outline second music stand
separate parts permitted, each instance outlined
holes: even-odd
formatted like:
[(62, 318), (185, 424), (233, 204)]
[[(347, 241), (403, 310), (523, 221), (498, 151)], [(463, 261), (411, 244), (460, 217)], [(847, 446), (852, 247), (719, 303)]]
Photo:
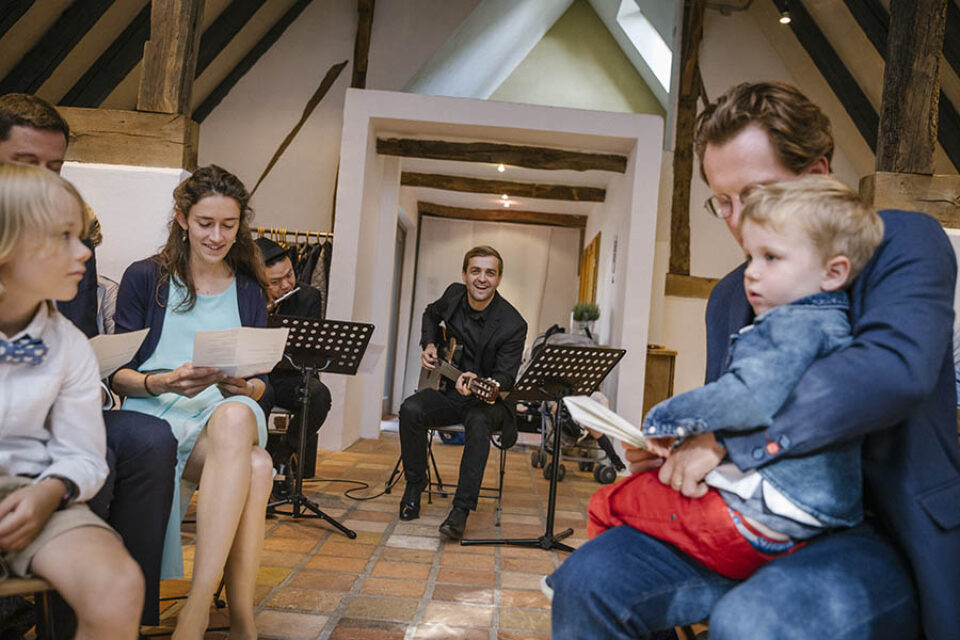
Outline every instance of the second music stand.
[(546, 526), (544, 534), (537, 538), (511, 539), (461, 539), (462, 546), (496, 544), (540, 548), (545, 550), (556, 549), (572, 552), (573, 548), (559, 541), (573, 534), (573, 529), (569, 528), (559, 533), (554, 533), (561, 439), (560, 417), (565, 410), (562, 400), (567, 395), (587, 395), (592, 394), (627, 351), (621, 349), (568, 345), (553, 345), (547, 344), (531, 362), (510, 393), (510, 400), (557, 401), (558, 418), (554, 426), (553, 441), (553, 456), (551, 472)]
[[(268, 512), (295, 517), (318, 518), (326, 521), (352, 539), (356, 538), (356, 533), (324, 512), (302, 492), (308, 410), (309, 406), (309, 380), (321, 372), (355, 375), (374, 329), (372, 324), (278, 315), (268, 317), (268, 326), (290, 329), (283, 357), (296, 369), (302, 373), (302, 386), (300, 390), (300, 421), (294, 489), (288, 496), (267, 505)], [(279, 511), (278, 506), (291, 505), (290, 511)]]

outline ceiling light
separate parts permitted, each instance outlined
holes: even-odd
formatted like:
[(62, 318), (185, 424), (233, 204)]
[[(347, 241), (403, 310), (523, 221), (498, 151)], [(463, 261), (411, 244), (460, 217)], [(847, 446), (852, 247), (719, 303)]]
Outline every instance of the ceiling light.
[(503, 204), (504, 208), (509, 208), (511, 203), (508, 201), (504, 201)]
[(499, 163), (497, 167), (497, 171), (501, 173), (504, 172), (505, 172), (506, 168), (504, 164), (503, 163)]
[(779, 23), (785, 25), (790, 24), (792, 19), (789, 11), (784, 11), (780, 12)]
[(509, 196), (506, 194), (502, 194), (501, 196), (501, 200), (508, 200)]

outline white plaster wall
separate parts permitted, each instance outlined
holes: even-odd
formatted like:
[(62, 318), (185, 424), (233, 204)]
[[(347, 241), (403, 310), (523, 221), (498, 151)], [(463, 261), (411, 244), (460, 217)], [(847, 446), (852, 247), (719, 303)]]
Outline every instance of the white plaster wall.
[[(311, 3), (275, 44), (237, 84), (200, 126), (199, 164), (217, 163), (237, 174), (251, 189), (282, 140), (302, 115), (304, 106), (332, 64), (352, 59), (356, 24), (356, 0), (327, 0)], [(257, 213), (255, 224), (309, 230), (330, 231), (343, 117), (344, 94), (350, 83), (352, 69), (349, 63), (253, 198), (252, 204)], [(367, 88), (399, 89), (475, 8), (479, 0), (388, 0), (377, 4), (374, 19), (367, 82)]]
[(132, 262), (157, 253), (167, 239), (167, 225), (172, 216), (173, 204), (172, 191), (190, 173), (174, 168), (156, 168), (69, 162), (64, 165), (62, 175), (73, 183), (98, 217), (102, 227), (103, 243), (96, 249), (98, 273), (119, 282), (127, 266)]

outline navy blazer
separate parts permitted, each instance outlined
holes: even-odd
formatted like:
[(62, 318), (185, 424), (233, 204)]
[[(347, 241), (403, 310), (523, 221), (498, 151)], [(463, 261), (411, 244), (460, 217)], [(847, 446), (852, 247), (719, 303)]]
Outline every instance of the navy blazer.
[[(883, 242), (850, 289), (850, 316), (854, 339), (849, 347), (814, 362), (769, 427), (749, 433), (724, 432), (721, 439), (733, 461), (743, 470), (758, 467), (782, 456), (803, 455), (829, 445), (866, 435), (863, 447), (864, 503), (875, 526), (890, 535), (909, 559), (916, 582), (924, 632), (927, 638), (954, 638), (960, 629), (960, 466), (956, 422), (956, 395), (951, 345), (957, 264), (955, 254), (939, 223), (924, 214), (901, 211), (881, 211), (885, 227)], [(707, 382), (719, 377), (726, 359), (730, 335), (752, 321), (752, 313), (743, 290), (743, 265), (716, 284), (707, 307)]]
[[(158, 288), (160, 265), (155, 256), (131, 264), (125, 271), (119, 287), (115, 317), (116, 333), (124, 333), (149, 328), (149, 332), (133, 360), (122, 368), (136, 369), (152, 355), (159, 341), (163, 326), (169, 291), (168, 281), (164, 281)], [(258, 282), (242, 274), (237, 274), (237, 295), (240, 319), (242, 326), (265, 327), (267, 318), (265, 295)], [(257, 376), (264, 380), (266, 376)]]

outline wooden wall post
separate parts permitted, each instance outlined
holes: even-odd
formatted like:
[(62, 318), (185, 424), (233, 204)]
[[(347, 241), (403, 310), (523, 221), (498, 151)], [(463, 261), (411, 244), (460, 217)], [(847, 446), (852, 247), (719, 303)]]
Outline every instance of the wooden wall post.
[(358, 21), (355, 42), (351, 88), (365, 88), (366, 78), (371, 40), (372, 26), (375, 7), (375, 0), (358, 0)]
[(203, 0), (152, 0), (150, 39), (144, 45), (143, 67), (138, 94), (137, 110), (164, 113), (189, 115), (191, 92), (196, 68)]
[(693, 140), (700, 83), (700, 74), (698, 64), (698, 54), (703, 32), (703, 22), (706, 0), (688, 0), (684, 9), (678, 102), (676, 116), (676, 129), (673, 164), (673, 194), (671, 212), (671, 234), (669, 264), (669, 274), (690, 275), (690, 197), (693, 166)]

